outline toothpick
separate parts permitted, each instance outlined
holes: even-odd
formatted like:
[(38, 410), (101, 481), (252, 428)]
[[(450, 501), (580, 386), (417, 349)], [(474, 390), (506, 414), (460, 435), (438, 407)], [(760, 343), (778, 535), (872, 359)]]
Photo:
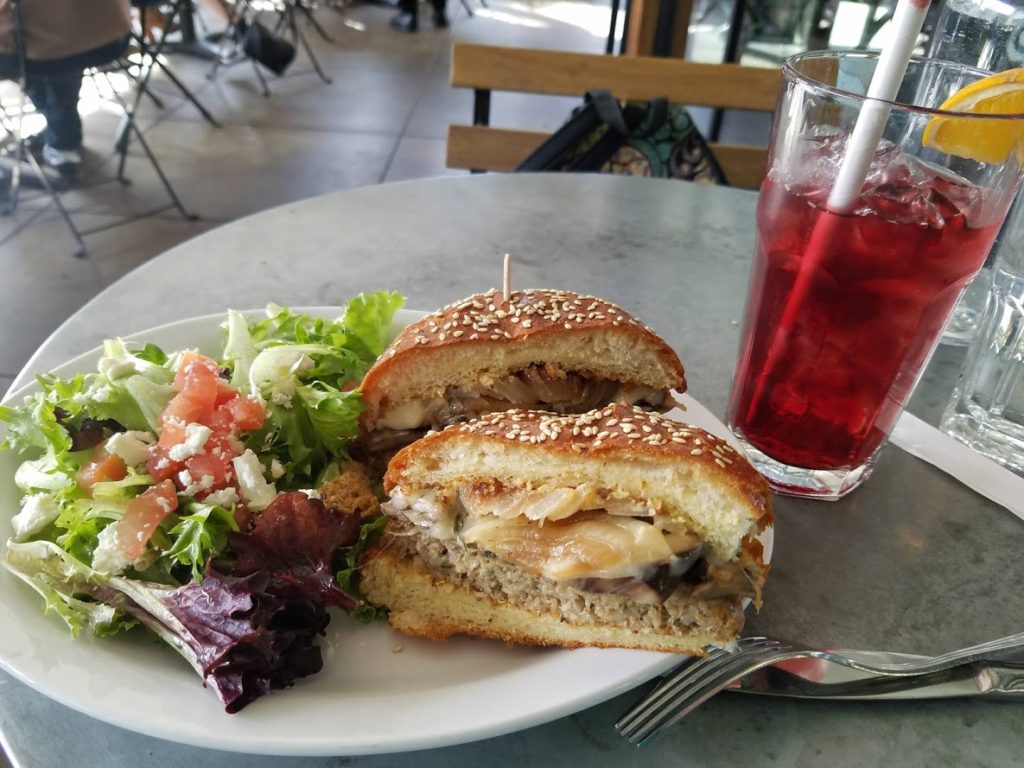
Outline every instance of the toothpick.
[(503, 297), (505, 302), (508, 303), (511, 298), (511, 256), (507, 252), (504, 256), (503, 269)]

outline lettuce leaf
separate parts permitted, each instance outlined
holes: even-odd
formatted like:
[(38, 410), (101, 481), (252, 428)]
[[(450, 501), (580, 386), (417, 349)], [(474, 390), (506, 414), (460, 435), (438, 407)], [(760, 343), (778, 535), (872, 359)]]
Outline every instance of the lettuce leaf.
[(388, 522), (388, 515), (380, 514), (362, 521), (357, 540), (346, 551), (344, 559), (344, 567), (336, 573), (335, 578), (340, 589), (358, 602), (358, 607), (349, 613), (362, 622), (372, 622), (386, 614), (385, 609), (379, 609), (367, 602), (358, 586), (358, 563), (363, 554), (379, 540)]
[(228, 542), (228, 534), (239, 530), (234, 514), (234, 510), (193, 500), (184, 505), (185, 514), (180, 517), (176, 525), (168, 532), (173, 544), (163, 554), (177, 563), (191, 568), (193, 580), (197, 582), (202, 581), (205, 568), (208, 562), (224, 550)]
[(396, 312), (404, 306), (405, 300), (403, 296), (396, 292), (381, 291), (370, 294), (361, 293), (347, 304), (342, 319), (342, 323), (348, 333), (347, 348), (354, 352), (362, 358), (374, 360), (383, 352), (386, 346), (391, 322)]
[(404, 297), (391, 291), (359, 295), (346, 305), (339, 319), (331, 320), (295, 313), (288, 309), (271, 305), (267, 311), (268, 318), (249, 324), (239, 312), (229, 312), (224, 360), (233, 366), (232, 382), (244, 384), (267, 402), (267, 417), (263, 429), (246, 437), (246, 446), (259, 455), (266, 465), (274, 458), (284, 467), (284, 475), (276, 481), (280, 490), (307, 488), (336, 474), (350, 442), (356, 437), (362, 405), (361, 396), (353, 389), (385, 347), (394, 313), (404, 304)]
[(9, 545), (3, 565), (45, 597), (48, 609), (56, 612), (76, 635), (86, 630), (104, 636), (138, 623), (144, 624), (188, 661), (207, 686), (214, 690), (231, 714), (269, 691), (289, 687), (296, 679), (319, 671), (322, 666), (321, 650), (313, 643), (324, 631), (330, 619), (324, 606), (306, 600), (285, 598), (268, 591), (270, 575), (262, 571), (239, 579), (210, 571), (201, 582), (175, 588), (140, 580), (107, 576), (79, 562), (49, 541)]

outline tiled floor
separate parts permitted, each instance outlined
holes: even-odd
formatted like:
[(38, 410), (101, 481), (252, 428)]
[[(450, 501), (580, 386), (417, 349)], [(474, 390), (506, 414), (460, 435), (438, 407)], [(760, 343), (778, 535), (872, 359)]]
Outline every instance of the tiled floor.
[[(317, 17), (335, 38), (333, 46), (309, 31), (309, 40), (333, 83), (325, 85), (311, 72), (308, 59), (301, 52), (286, 77), (271, 80), (271, 98), (263, 98), (248, 63), (223, 70), (215, 81), (208, 80), (209, 62), (178, 54), (169, 59), (172, 67), (223, 125), (211, 128), (193, 106), (183, 101), (165, 79), (155, 84), (166, 108), (144, 102), (141, 113), (145, 134), (185, 205), (202, 218), (187, 222), (172, 209), (146, 216), (167, 204), (167, 195), (136, 145), (129, 160), (130, 187), (113, 181), (112, 141), (119, 120), (112, 105), (87, 93), (83, 98), (89, 171), (86, 185), (63, 196), (78, 226), (87, 232), (88, 259), (74, 260), (70, 236), (39, 193), (30, 193), (15, 217), (0, 221), (0, 367), (0, 394), (37, 346), (69, 314), (119, 276), (167, 248), (225, 222), (290, 201), (335, 190), (404, 179), (459, 172), (444, 168), (446, 125), (471, 120), (471, 95), (448, 86), (451, 42), (458, 40), (602, 53), (610, 12), (605, 0), (489, 0), (487, 10), (476, 0), (468, 0), (476, 12), (471, 19), (458, 2), (450, 2), (453, 26), (446, 31), (432, 29), (428, 19), (417, 35), (402, 35), (387, 27), (392, 10), (372, 4), (356, 5), (343, 14), (325, 7)], [(553, 129), (562, 123), (577, 99), (501, 94), (494, 99), (493, 121), (501, 126)], [(734, 132), (745, 133), (742, 119)], [(751, 127), (763, 134), (763, 122)]]

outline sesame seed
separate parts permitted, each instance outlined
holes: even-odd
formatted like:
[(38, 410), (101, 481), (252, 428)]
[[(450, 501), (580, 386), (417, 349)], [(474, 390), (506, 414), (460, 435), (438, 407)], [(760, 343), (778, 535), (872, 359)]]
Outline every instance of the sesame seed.
[(699, 448), (695, 448), (690, 451), (691, 455), (695, 456), (699, 456), (703, 454), (703, 450)]

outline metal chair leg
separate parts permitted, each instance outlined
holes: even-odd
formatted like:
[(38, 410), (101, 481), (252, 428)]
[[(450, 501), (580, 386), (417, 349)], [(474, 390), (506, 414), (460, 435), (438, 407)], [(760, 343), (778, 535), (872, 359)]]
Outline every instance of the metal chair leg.
[(157, 59), (156, 64), (168, 78), (179, 90), (182, 94), (202, 115), (208, 123), (217, 128), (221, 127), (219, 123), (198, 99), (192, 91), (175, 75), (173, 71), (162, 62)]
[(190, 212), (186, 209), (169, 181), (146, 140), (142, 131), (137, 124), (133, 121), (131, 126), (141, 147), (142, 147), (150, 162), (161, 181), (173, 204), (178, 210), (183, 217), (189, 220), (199, 220), (199, 215)]
[(332, 44), (336, 42), (318, 21), (310, 8), (301, 0), (296, 0), (296, 8), (303, 13), (309, 23), (318, 33), (325, 42)]
[(271, 95), (268, 82), (259, 67), (259, 64), (254, 60), (250, 58), (250, 62), (253, 68), (257, 78), (260, 84), (263, 95), (266, 99)]
[(84, 258), (87, 254), (86, 247), (83, 237), (71, 218), (69, 213), (63, 203), (59, 194), (52, 186), (36, 159), (31, 153), (27, 153), (27, 158), (35, 174), (39, 177), (44, 187), (57, 209), (60, 215), (77, 244), (77, 248), (73, 255), (78, 258)]
[(295, 39), (301, 44), (311, 62), (312, 66), (319, 77), (324, 83), (328, 84), (332, 83), (332, 79), (325, 74), (306, 37), (301, 30), (299, 26), (294, 4), (288, 4), (286, 11), (289, 22), (289, 26)]

